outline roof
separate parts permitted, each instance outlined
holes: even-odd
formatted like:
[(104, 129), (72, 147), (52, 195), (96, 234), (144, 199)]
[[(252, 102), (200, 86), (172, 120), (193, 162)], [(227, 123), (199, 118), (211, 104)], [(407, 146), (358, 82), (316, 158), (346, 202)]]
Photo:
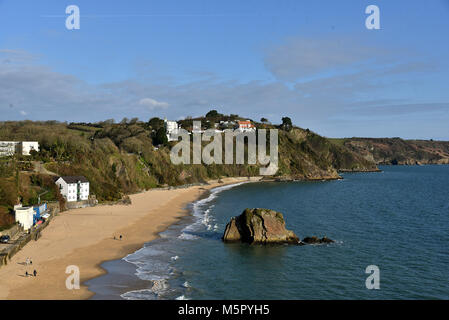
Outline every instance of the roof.
[(30, 206), (28, 207), (19, 207), (14, 210), (16, 211), (26, 211), (34, 208)]
[(79, 180), (82, 183), (88, 183), (89, 181), (83, 176), (62, 176), (59, 178), (62, 178), (66, 183), (71, 184), (78, 183)]
[(241, 126), (245, 126), (254, 127), (254, 126), (251, 121), (238, 121), (238, 124), (241, 128)]

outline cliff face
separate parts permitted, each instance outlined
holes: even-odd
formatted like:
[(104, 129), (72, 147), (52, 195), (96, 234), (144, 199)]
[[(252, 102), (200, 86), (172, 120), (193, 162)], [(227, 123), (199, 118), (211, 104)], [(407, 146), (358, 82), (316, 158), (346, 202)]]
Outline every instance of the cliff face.
[(344, 139), (344, 146), (368, 160), (374, 162), (379, 165), (409, 165), (432, 164), (449, 164), (449, 142), (425, 140), (405, 140), (398, 138), (351, 138), (349, 139)]
[(307, 129), (295, 128), (288, 132), (280, 131), (279, 140), (279, 158), (280, 166), (279, 175), (296, 179), (312, 180), (333, 179), (341, 178), (337, 172), (350, 171), (378, 171), (376, 164), (371, 160), (367, 159), (343, 145), (336, 144), (330, 139), (321, 136)]

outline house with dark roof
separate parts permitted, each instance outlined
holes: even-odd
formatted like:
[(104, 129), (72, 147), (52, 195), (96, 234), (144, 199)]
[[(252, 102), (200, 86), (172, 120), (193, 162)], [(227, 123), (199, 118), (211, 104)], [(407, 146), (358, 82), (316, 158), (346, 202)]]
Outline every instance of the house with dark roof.
[(60, 193), (66, 198), (67, 202), (82, 201), (88, 200), (89, 196), (89, 181), (83, 176), (60, 176), (55, 182), (59, 187)]

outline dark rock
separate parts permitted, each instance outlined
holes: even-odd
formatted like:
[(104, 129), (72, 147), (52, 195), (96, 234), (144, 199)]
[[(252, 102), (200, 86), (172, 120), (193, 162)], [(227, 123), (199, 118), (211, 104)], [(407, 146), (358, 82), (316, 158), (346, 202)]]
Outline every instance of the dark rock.
[(302, 240), (302, 244), (325, 244), (334, 243), (335, 241), (330, 239), (325, 236), (322, 238), (321, 239), (315, 236), (311, 236), (313, 237), (307, 237)]
[(243, 213), (240, 216), (232, 218), (231, 220), (227, 225), (222, 239), (226, 242), (242, 242), (252, 244), (262, 244), (279, 243), (298, 244), (300, 243), (299, 239), (292, 231), (285, 229), (285, 222), (282, 214), (273, 210), (257, 208), (255, 209), (245, 209)]

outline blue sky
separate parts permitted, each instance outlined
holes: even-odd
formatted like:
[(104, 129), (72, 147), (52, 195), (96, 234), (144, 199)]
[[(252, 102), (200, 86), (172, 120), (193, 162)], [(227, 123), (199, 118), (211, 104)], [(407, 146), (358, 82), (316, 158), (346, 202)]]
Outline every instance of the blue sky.
[[(330, 137), (395, 137), (449, 140), (449, 0), (413, 1), (298, 1), (248, 0), (120, 1), (40, 1), (0, 0), (0, 120), (33, 120), (92, 121), (138, 117), (143, 120), (156, 116), (177, 119), (181, 117), (202, 115), (213, 108), (227, 114), (234, 113), (258, 120), (263, 116), (277, 124), (282, 116), (290, 116), (295, 124)], [(365, 8), (372, 3), (380, 8), (380, 30), (368, 30), (365, 26)], [(72, 4), (78, 5), (81, 15), (81, 30), (67, 30), (65, 8)]]

